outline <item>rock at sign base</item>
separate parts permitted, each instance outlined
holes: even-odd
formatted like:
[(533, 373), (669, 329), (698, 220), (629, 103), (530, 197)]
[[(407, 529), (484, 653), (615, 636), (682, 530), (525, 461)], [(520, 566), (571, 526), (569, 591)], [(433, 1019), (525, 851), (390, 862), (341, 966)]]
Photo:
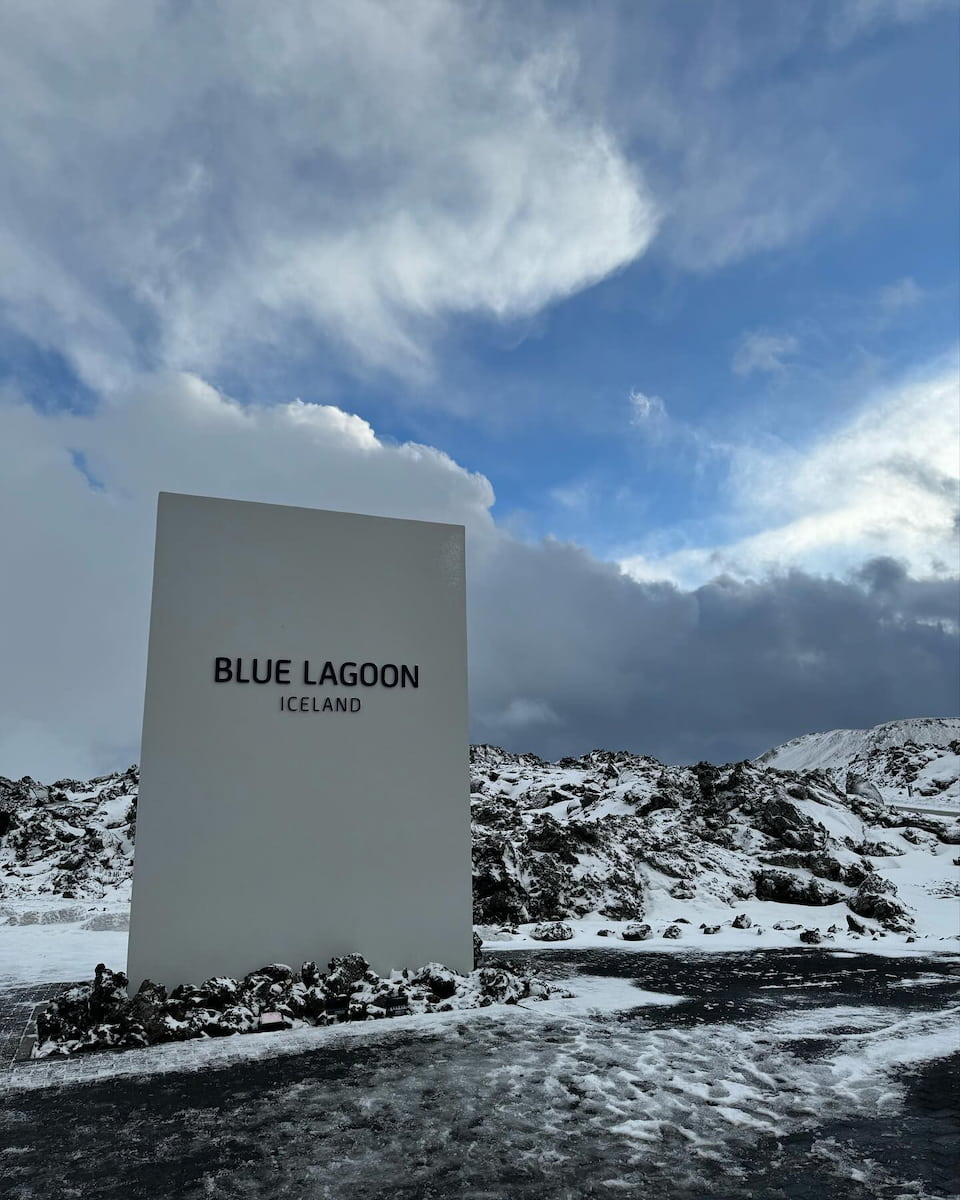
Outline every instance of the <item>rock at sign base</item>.
[(264, 1012), (261, 1013), (258, 1025), (259, 1030), (264, 1032), (281, 1030), (292, 1027), (290, 1021), (282, 1014), (278, 1012)]

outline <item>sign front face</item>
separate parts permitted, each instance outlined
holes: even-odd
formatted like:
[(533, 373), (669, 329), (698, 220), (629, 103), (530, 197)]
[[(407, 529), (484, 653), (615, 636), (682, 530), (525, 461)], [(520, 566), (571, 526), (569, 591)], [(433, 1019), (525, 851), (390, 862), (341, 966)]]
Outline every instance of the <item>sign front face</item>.
[(159, 499), (128, 964), (132, 990), (146, 977), (169, 986), (219, 975), (241, 976), (270, 961), (291, 964), (359, 950), (379, 972), (436, 960), (463, 971), (472, 965), (464, 556), (463, 527), (162, 493)]

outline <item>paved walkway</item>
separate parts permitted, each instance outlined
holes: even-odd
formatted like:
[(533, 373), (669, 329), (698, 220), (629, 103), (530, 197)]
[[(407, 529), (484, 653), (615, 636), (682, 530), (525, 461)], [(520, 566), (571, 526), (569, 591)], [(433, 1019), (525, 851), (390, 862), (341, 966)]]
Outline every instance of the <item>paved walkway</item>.
[(40, 1010), (59, 995), (76, 985), (70, 982), (51, 983), (0, 987), (0, 1075), (12, 1071), (20, 1065), (31, 1063), (31, 1052), (36, 1040), (36, 1018)]

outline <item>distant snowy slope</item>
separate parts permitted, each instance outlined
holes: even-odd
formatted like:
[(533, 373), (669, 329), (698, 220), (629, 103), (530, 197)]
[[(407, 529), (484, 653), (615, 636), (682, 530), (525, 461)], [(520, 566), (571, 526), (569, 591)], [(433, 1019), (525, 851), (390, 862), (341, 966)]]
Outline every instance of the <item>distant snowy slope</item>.
[(960, 808), (960, 718), (914, 718), (885, 723), (867, 730), (835, 730), (798, 737), (766, 752), (754, 760), (758, 765), (792, 771), (825, 770), (840, 788), (850, 792), (856, 791), (865, 782), (874, 785), (886, 802), (898, 805), (912, 804), (945, 809)]

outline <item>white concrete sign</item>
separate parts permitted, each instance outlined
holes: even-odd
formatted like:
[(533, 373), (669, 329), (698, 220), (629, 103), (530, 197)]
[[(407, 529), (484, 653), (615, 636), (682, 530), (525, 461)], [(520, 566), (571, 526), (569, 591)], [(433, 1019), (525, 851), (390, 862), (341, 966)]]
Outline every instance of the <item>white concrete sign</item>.
[(379, 971), (437, 960), (464, 971), (472, 965), (464, 556), (463, 527), (163, 493), (159, 499), (128, 964), (132, 990), (146, 977), (169, 986), (217, 975), (241, 976), (267, 962), (299, 963), (357, 950)]

